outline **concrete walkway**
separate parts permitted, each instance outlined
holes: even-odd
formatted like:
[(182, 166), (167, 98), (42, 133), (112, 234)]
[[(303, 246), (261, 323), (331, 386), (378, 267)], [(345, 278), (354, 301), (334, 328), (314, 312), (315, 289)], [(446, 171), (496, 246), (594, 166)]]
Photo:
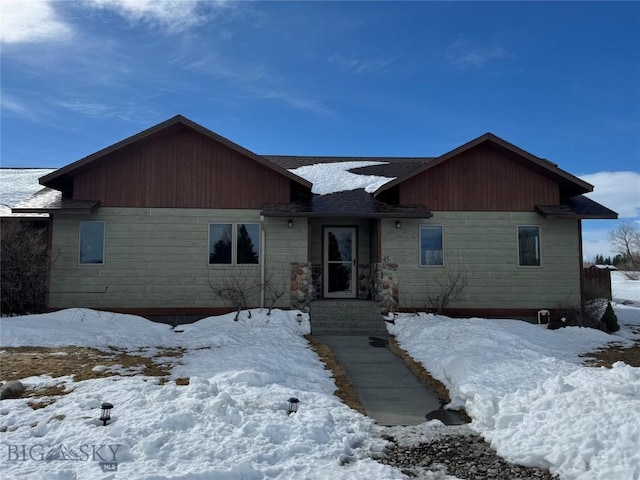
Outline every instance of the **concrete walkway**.
[(386, 338), (361, 336), (321, 336), (317, 338), (328, 345), (344, 368), (367, 414), (381, 425), (416, 425), (432, 419), (437, 418), (447, 424), (457, 424), (464, 423), (456, 413), (443, 410), (438, 397), (413, 374), (399, 357), (389, 350)]

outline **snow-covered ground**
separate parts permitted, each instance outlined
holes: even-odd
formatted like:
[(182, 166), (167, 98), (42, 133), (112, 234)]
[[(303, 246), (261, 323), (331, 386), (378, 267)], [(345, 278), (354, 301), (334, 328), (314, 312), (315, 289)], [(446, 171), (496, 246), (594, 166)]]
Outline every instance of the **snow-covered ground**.
[(579, 355), (615, 341), (627, 345), (640, 336), (640, 282), (630, 282), (614, 271), (613, 291), (614, 299), (633, 301), (633, 305), (613, 304), (622, 330), (614, 336), (595, 330), (575, 327), (553, 330), (515, 320), (455, 319), (432, 315), (399, 315), (389, 329), (397, 337), (398, 343), (450, 389), (453, 408), (464, 407), (473, 419), (471, 427), (483, 435), (502, 456), (513, 462), (549, 468), (565, 479), (582, 479), (623, 480), (640, 478), (640, 369), (617, 362), (612, 369), (583, 367)]
[[(64, 383), (71, 392), (45, 408), (33, 411), (23, 399), (3, 400), (0, 406), (0, 424), (8, 430), (0, 434), (2, 480), (30, 478), (64, 480), (91, 478), (164, 479), (320, 479), (405, 478), (396, 470), (367, 458), (371, 451), (380, 451), (386, 443), (375, 436), (373, 421), (344, 406), (333, 394), (335, 384), (316, 355), (309, 349), (303, 335), (309, 332), (308, 318), (298, 325), (295, 312), (274, 311), (270, 316), (254, 310), (251, 318), (233, 322), (233, 315), (209, 318), (179, 328), (184, 332), (176, 333), (168, 325), (156, 324), (138, 317), (75, 309), (49, 314), (1, 319), (1, 343), (3, 347), (26, 345), (52, 346), (77, 345), (105, 348), (110, 345), (133, 350), (143, 347), (185, 347), (187, 351), (172, 371), (173, 378), (190, 377), (189, 386), (159, 385), (158, 378), (143, 376), (118, 376), (74, 382), (72, 378), (33, 377), (22, 380), (29, 387)], [(112, 421), (105, 428), (98, 420), (102, 401), (113, 403)], [(287, 416), (287, 399), (293, 396), (301, 400), (298, 414)], [(116, 460), (118, 472), (103, 474), (99, 463)]]
[[(333, 394), (336, 385), (302, 336), (310, 331), (307, 315), (299, 325), (294, 312), (275, 311), (268, 317), (264, 311), (243, 312), (241, 321), (233, 322), (233, 315), (213, 317), (180, 327), (181, 333), (139, 317), (77, 309), (47, 314), (0, 319), (0, 347), (77, 345), (106, 349), (111, 346), (151, 356), (165, 347), (184, 347), (183, 357), (162, 359), (173, 363), (172, 379), (189, 377), (189, 385), (159, 384), (159, 379), (142, 374), (76, 381), (70, 376), (55, 378), (44, 375), (22, 379), (28, 388), (62, 384), (71, 392), (44, 408), (32, 410), (23, 399), (3, 400), (0, 406), (0, 465), (3, 479), (77, 480), (82, 478), (129, 479), (398, 479), (405, 478), (398, 470), (374, 462), (368, 456), (386, 446), (372, 420), (347, 408)], [(488, 439), (501, 455), (514, 462), (551, 468), (565, 479), (640, 479), (640, 369), (617, 363), (613, 369), (582, 367), (579, 355), (616, 340), (628, 344), (638, 337), (630, 328), (640, 326), (640, 282), (631, 282), (614, 274), (614, 298), (637, 303), (614, 306), (623, 329), (614, 337), (595, 330), (572, 328), (552, 330), (514, 320), (452, 319), (430, 315), (400, 315), (391, 328), (402, 346), (450, 388), (453, 406), (464, 406), (473, 419), (471, 427)], [(448, 429), (434, 420), (413, 428), (394, 427), (391, 431), (404, 445), (430, 439)], [(98, 420), (103, 401), (114, 403), (111, 422), (105, 428)], [(287, 399), (293, 395), (301, 400), (299, 413), (287, 416)], [(117, 463), (117, 472), (103, 472), (113, 460)], [(426, 473), (425, 478), (453, 478)]]

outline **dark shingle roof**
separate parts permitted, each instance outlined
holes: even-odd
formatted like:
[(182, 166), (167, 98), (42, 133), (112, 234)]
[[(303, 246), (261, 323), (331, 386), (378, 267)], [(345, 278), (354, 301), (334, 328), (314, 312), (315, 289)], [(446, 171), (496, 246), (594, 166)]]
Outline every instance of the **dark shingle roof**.
[(392, 205), (376, 199), (362, 188), (357, 190), (344, 191), (323, 195), (313, 195), (309, 201), (300, 201), (287, 204), (268, 204), (263, 207), (261, 214), (268, 217), (284, 217), (289, 216), (294, 217), (298, 216), (309, 217), (328, 217), (353, 216), (369, 218), (392, 217), (430, 218), (433, 214), (421, 205)]
[(48, 188), (43, 188), (27, 199), (12, 208), (12, 212), (17, 213), (70, 213), (85, 214), (89, 213), (98, 206), (99, 201), (95, 200), (85, 200), (63, 199), (60, 191), (55, 190)]
[(583, 195), (579, 195), (568, 198), (564, 204), (556, 205), (536, 205), (536, 210), (546, 218), (568, 218), (572, 217), (586, 219), (617, 219), (619, 214), (598, 203)]
[(421, 167), (433, 159), (432, 157), (340, 157), (318, 156), (287, 156), (263, 155), (263, 157), (283, 168), (291, 170), (305, 166), (324, 163), (357, 162), (380, 162), (385, 164), (355, 168), (348, 171), (355, 173), (365, 175), (375, 175), (389, 177), (397, 177), (407, 175)]

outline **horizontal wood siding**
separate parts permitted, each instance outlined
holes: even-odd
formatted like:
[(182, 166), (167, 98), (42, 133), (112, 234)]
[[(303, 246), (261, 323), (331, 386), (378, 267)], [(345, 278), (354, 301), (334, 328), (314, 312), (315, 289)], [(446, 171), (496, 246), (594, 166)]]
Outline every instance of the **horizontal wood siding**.
[(534, 211), (536, 205), (551, 205), (560, 203), (559, 185), (551, 179), (525, 166), (525, 162), (512, 153), (498, 146), (483, 144), (448, 160), (409, 179), (399, 185), (401, 204), (421, 204), (432, 210), (441, 211)]
[[(428, 297), (439, 294), (448, 271), (455, 271), (459, 268), (466, 272), (468, 283), (460, 299), (450, 304), (451, 308), (478, 309), (553, 309), (561, 307), (580, 307), (579, 223), (575, 220), (546, 220), (537, 214), (524, 212), (435, 212), (431, 219), (403, 219), (401, 229), (396, 229), (394, 220), (382, 219), (382, 256), (389, 256), (390, 261), (398, 264), (400, 280), (400, 307), (405, 308), (422, 308), (429, 306)], [(444, 267), (419, 267), (419, 227), (420, 223), (444, 226)], [(518, 267), (517, 225), (541, 225), (541, 267)]]
[(285, 203), (290, 201), (290, 180), (274, 171), (207, 137), (182, 126), (175, 126), (115, 152), (96, 162), (75, 177), (73, 189), (75, 199), (99, 200), (104, 207), (191, 208), (225, 208), (258, 209), (265, 203)]
[[(208, 226), (210, 222), (249, 223), (260, 223), (260, 210), (151, 209), (145, 208), (100, 208), (96, 214), (83, 216), (55, 216), (53, 220), (52, 253), (53, 262), (50, 278), (49, 308), (81, 307), (111, 309), (166, 309), (221, 308), (229, 306), (215, 295), (213, 288), (221, 280), (241, 270), (259, 278), (260, 265), (232, 267), (208, 266)], [(283, 294), (277, 306), (289, 307), (290, 262), (307, 261), (307, 222), (295, 222), (293, 228), (288, 228), (286, 219), (266, 219), (262, 224), (265, 235), (266, 250), (261, 257), (266, 260), (265, 274)], [(78, 265), (78, 234), (79, 222), (88, 220), (105, 221), (105, 265)], [(258, 306), (259, 298), (254, 294), (251, 306)]]

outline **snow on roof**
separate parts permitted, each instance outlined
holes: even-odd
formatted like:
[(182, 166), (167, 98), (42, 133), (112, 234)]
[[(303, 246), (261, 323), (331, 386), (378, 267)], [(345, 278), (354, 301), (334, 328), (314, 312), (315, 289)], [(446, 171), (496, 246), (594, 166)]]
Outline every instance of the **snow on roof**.
[(307, 180), (313, 183), (312, 193), (323, 195), (344, 191), (362, 189), (369, 193), (373, 193), (381, 186), (395, 178), (372, 175), (362, 175), (348, 171), (354, 169), (364, 167), (387, 164), (389, 162), (367, 161), (348, 161), (346, 162), (319, 163), (289, 170), (290, 172)]
[(55, 170), (53, 169), (15, 168), (2, 168), (0, 171), (0, 203), (9, 207), (13, 207), (19, 203), (43, 188), (38, 181), (39, 178)]

